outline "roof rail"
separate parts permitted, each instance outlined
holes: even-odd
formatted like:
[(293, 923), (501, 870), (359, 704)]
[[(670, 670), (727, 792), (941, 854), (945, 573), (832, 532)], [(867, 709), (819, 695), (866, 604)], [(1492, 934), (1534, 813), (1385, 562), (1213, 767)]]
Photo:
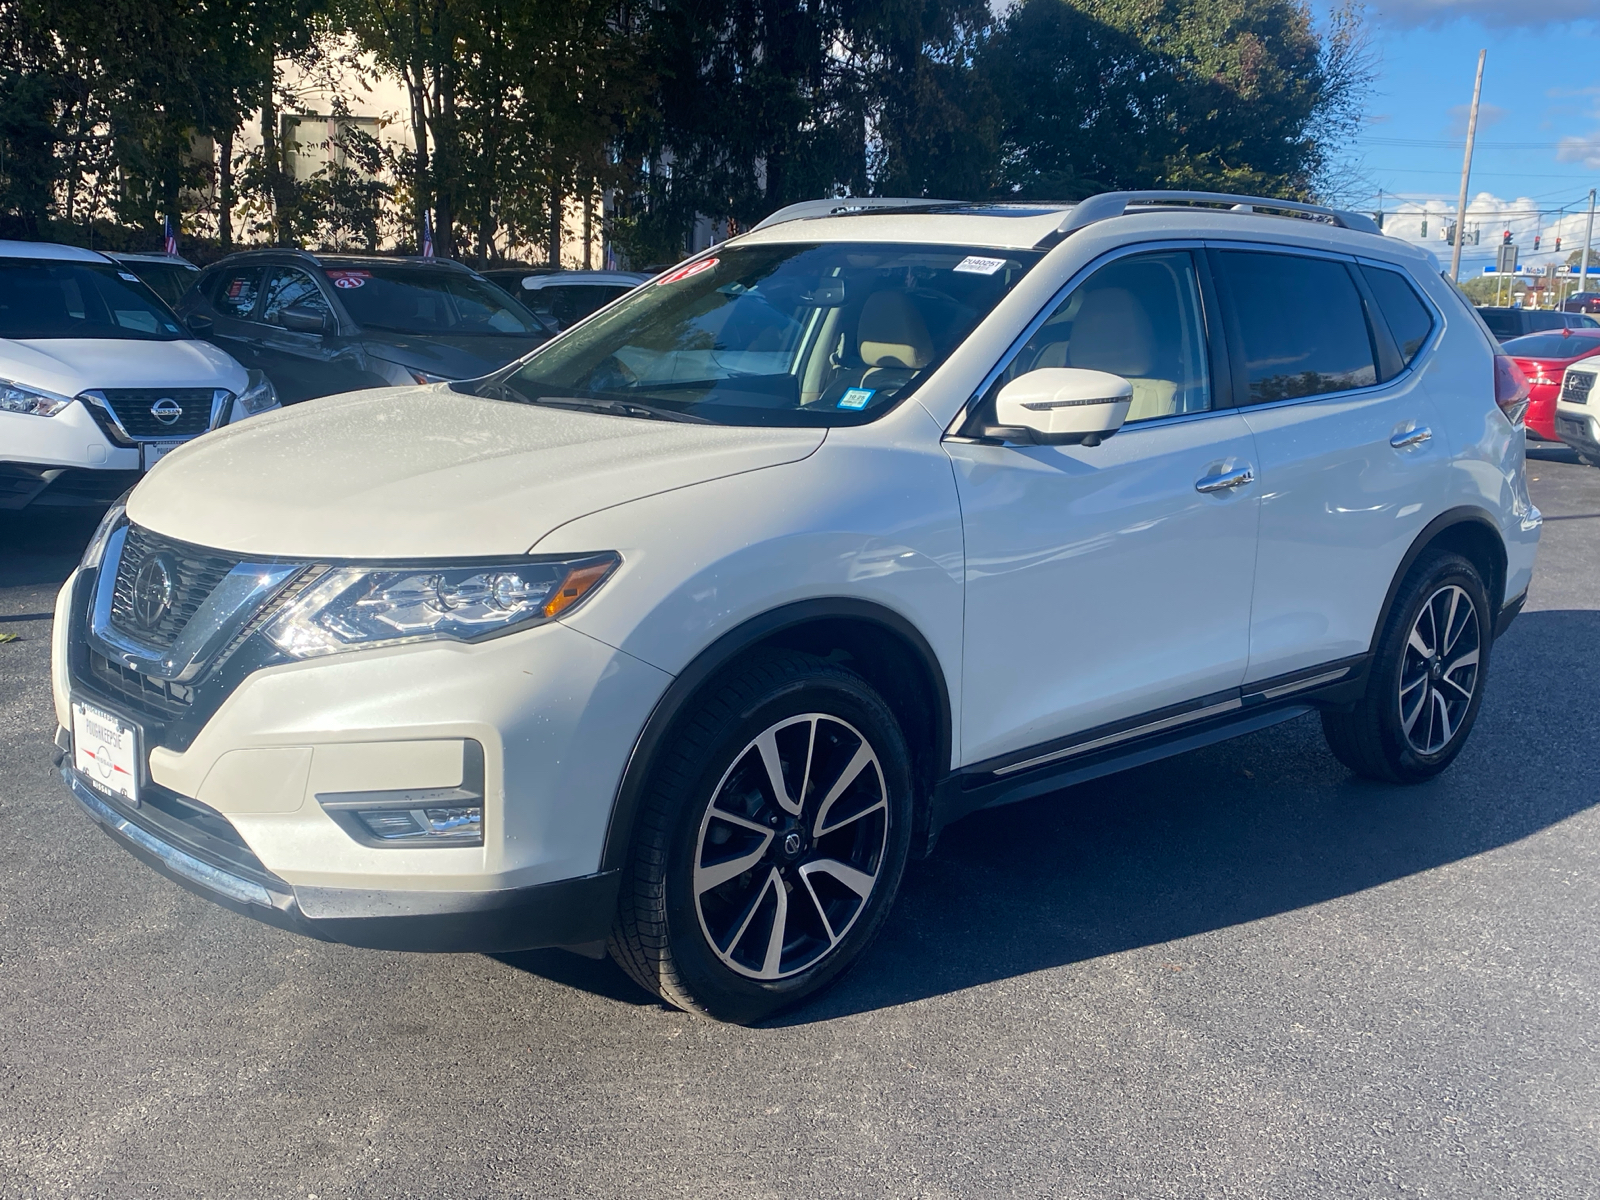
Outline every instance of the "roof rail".
[(833, 216), (851, 215), (870, 210), (952, 206), (958, 202), (924, 198), (857, 197), (841, 197), (796, 203), (777, 210), (755, 225), (753, 231), (792, 221)]
[(1259, 210), (1296, 214), (1318, 218), (1340, 228), (1377, 234), (1381, 232), (1374, 221), (1362, 214), (1301, 202), (1259, 197), (1195, 191), (1142, 190), (1109, 192), (1090, 196), (1073, 207), (1058, 228), (1040, 243), (1040, 248), (1053, 246), (1072, 233), (1093, 223), (1123, 215), (1131, 205), (1225, 205), (1228, 212), (1249, 213)]

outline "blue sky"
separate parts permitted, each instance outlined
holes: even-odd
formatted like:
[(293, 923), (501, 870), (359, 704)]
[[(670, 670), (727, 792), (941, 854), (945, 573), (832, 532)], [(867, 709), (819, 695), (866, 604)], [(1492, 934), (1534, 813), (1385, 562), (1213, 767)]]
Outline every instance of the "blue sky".
[[(1462, 278), (1489, 261), (1505, 227), (1511, 228), (1525, 265), (1551, 259), (1557, 225), (1563, 237), (1562, 258), (1581, 241), (1589, 188), (1600, 187), (1600, 0), (1370, 0), (1366, 15), (1377, 76), (1366, 104), (1367, 119), (1350, 155), (1355, 181), (1342, 199), (1353, 207), (1376, 209), (1382, 188), (1389, 232), (1426, 243), (1447, 265), (1450, 248), (1439, 238), (1444, 216), (1455, 208), (1466, 121), (1479, 49), (1488, 49), (1467, 220), (1481, 225), (1481, 246), (1464, 248)], [(1531, 253), (1534, 232), (1543, 233), (1541, 254)], [(1420, 230), (1424, 213), (1429, 217), (1426, 239)]]

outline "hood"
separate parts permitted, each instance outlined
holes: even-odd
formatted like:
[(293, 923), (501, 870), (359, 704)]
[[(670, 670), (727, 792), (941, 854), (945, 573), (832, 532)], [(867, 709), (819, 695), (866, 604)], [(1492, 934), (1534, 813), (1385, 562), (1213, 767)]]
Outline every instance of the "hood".
[(371, 356), (431, 374), (454, 379), (468, 379), (484, 375), (524, 355), (549, 339), (545, 335), (497, 334), (456, 336), (438, 335), (415, 336), (366, 331), (360, 336), (364, 349)]
[(803, 459), (822, 444), (825, 429), (725, 427), (584, 413), (478, 398), (440, 386), (347, 393), (300, 404), (207, 434), (165, 456), (129, 499), (129, 518), (169, 537), (249, 555), (295, 558), (402, 558), (521, 554), (557, 526), (592, 512), (670, 489)]
[(230, 355), (209, 343), (197, 340), (45, 339), (20, 340), (0, 339), (0, 377), (67, 396), (98, 388), (222, 387), (241, 394), (246, 387), (247, 372)]

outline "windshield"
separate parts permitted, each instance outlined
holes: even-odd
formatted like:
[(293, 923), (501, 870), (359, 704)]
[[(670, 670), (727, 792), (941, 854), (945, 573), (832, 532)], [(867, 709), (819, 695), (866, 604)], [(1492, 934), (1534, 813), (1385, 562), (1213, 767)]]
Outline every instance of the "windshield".
[(189, 336), (166, 305), (133, 273), (116, 265), (56, 260), (0, 259), (0, 339), (66, 339), (175, 340)]
[(142, 260), (131, 263), (120, 264), (126, 269), (139, 277), (169, 305), (175, 305), (198, 277), (199, 272), (190, 267), (175, 263), (164, 263)]
[(1592, 335), (1576, 334), (1566, 335), (1541, 333), (1515, 338), (1501, 344), (1505, 352), (1513, 356), (1536, 358), (1574, 358), (1600, 351), (1600, 339)]
[(630, 403), (725, 425), (856, 425), (874, 418), (911, 393), (1042, 256), (1038, 252), (938, 246), (834, 243), (729, 247), (669, 272), (558, 339), (486, 387), (525, 401)]
[(546, 331), (532, 314), (499, 288), (485, 280), (462, 273), (441, 270), (365, 265), (358, 268), (327, 267), (326, 273), (351, 317), (360, 325), (385, 331), (414, 334), (489, 335), (546, 335)]

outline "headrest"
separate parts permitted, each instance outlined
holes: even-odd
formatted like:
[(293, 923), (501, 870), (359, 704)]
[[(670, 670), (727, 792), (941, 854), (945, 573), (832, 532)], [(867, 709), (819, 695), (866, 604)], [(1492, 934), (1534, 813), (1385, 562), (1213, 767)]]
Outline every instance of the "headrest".
[(863, 308), (858, 325), (859, 355), (868, 366), (921, 369), (932, 359), (932, 340), (925, 322), (919, 311), (903, 292), (881, 291), (869, 296)]
[(1102, 287), (1087, 292), (1073, 326), (1068, 355), (1072, 367), (1099, 370), (1129, 378), (1145, 377), (1151, 372), (1154, 358), (1154, 333), (1148, 313), (1133, 293), (1124, 288)]

